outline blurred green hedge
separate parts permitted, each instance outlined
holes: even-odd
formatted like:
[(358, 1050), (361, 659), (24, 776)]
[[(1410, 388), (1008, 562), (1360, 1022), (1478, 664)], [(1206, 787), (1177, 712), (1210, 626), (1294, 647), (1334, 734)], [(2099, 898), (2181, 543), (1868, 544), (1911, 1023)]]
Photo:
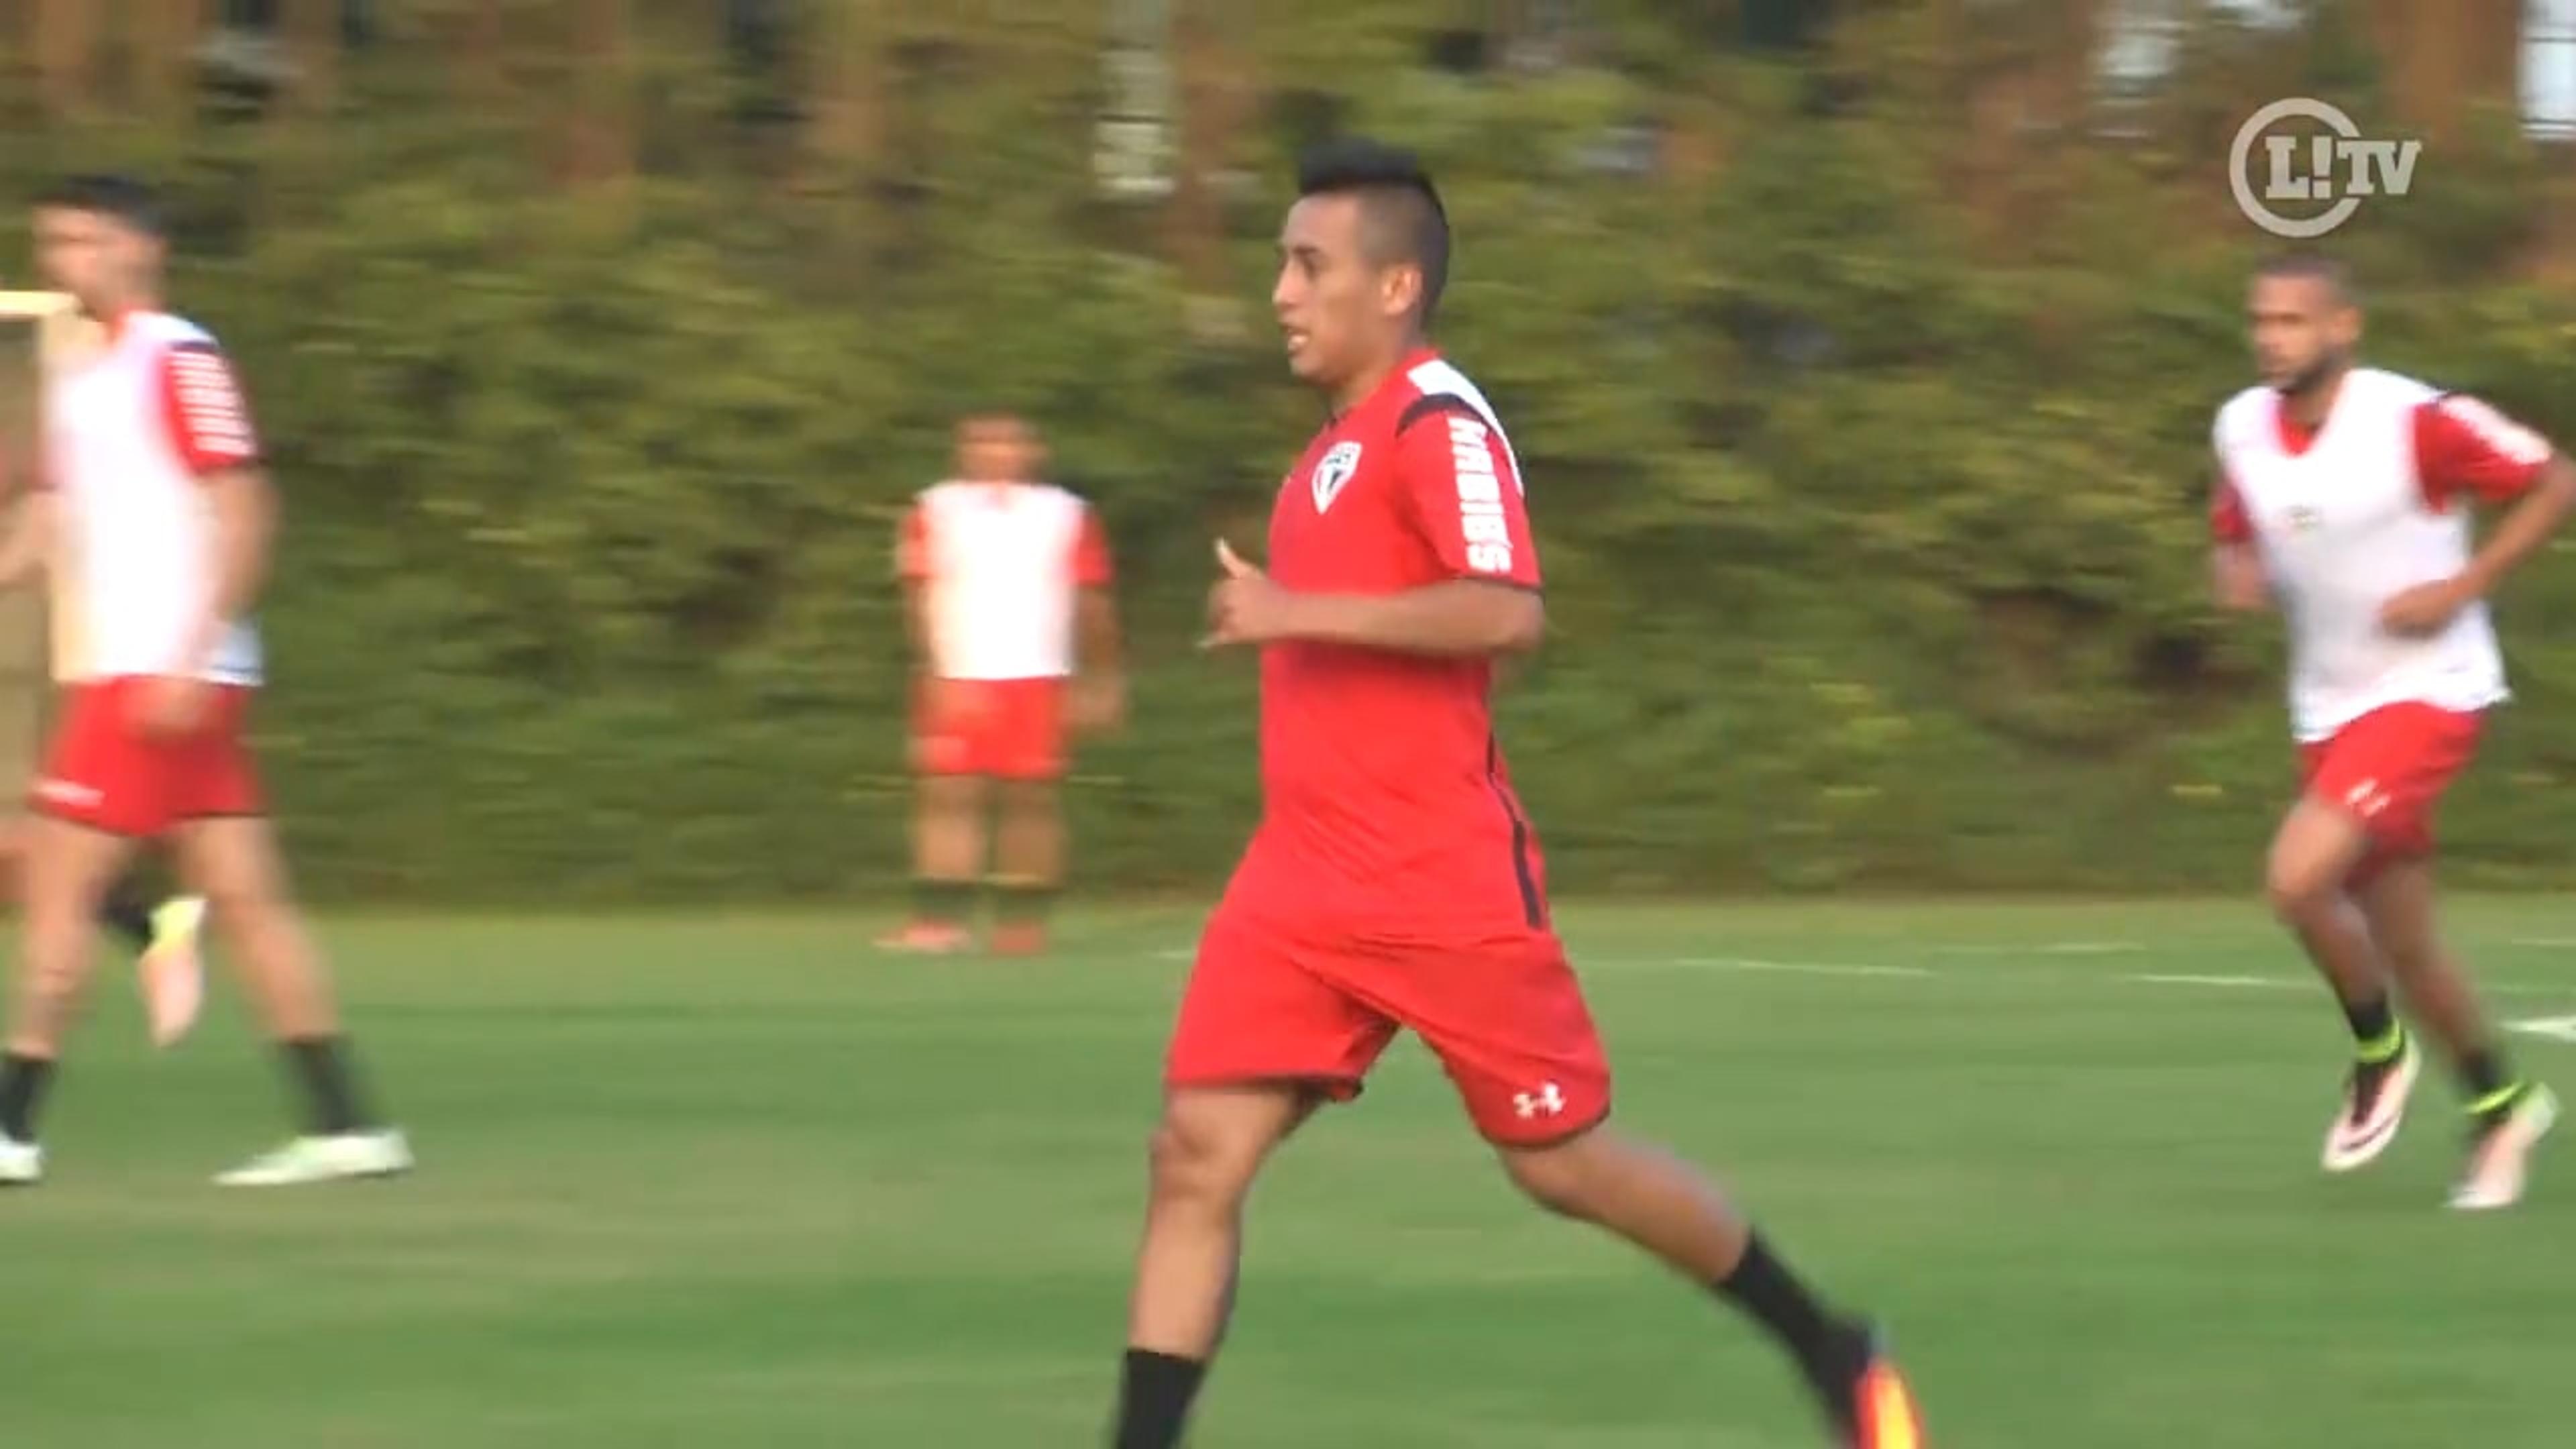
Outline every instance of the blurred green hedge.
[[(1271, 490), (1318, 415), (1284, 375), (1265, 320), (1270, 248), (1297, 106), (1244, 128), (1228, 205), (1231, 332), (1212, 326), (1156, 252), (1159, 222), (1101, 202), (1089, 181), (1098, 66), (1081, 45), (992, 46), (914, 106), (901, 184), (792, 189), (716, 78), (674, 61), (647, 105), (635, 181), (567, 195), (534, 183), (505, 118), (430, 106), (400, 70), (355, 76), (345, 114), (168, 138), (112, 131), (19, 133), (0, 158), (20, 178), (77, 158), (138, 159), (185, 178), (196, 239), (180, 302), (224, 336), (243, 364), (292, 509), (269, 618), (276, 674), (263, 745), (311, 889), (336, 897), (428, 900), (774, 898), (884, 889), (904, 871), (903, 645), (887, 562), (897, 512), (942, 466), (950, 417), (989, 400), (1026, 407), (1112, 524), (1136, 669), (1132, 728), (1084, 754), (1073, 790), (1087, 890), (1204, 889), (1232, 857), (1257, 808), (1249, 671), (1192, 651), (1210, 534), (1256, 540)], [(1502, 704), (1504, 734), (1562, 889), (2155, 889), (2246, 884), (2289, 780), (2274, 628), (2216, 621), (2201, 600), (2209, 414), (2248, 374), (2237, 323), (2244, 270), (2267, 239), (2233, 216), (2220, 170), (2235, 117), (2276, 93), (2274, 64), (2329, 65), (2364, 114), (2368, 89), (2330, 46), (2291, 62), (2217, 54), (2118, 143), (2069, 132), (2015, 151), (2006, 192), (2034, 221), (2002, 239), (1962, 172), (1960, 94), (1973, 62), (1901, 12), (1845, 27), (1829, 51), (1785, 64), (1664, 43), (1646, 6), (1597, 65), (1478, 80), (1421, 67), (1401, 7), (1338, 1), (1257, 40), (1263, 73), (1336, 98), (1348, 124), (1419, 145), (1441, 169), (1460, 236), (1446, 345), (1498, 402), (1528, 471), (1556, 637)], [(2338, 238), (2371, 283), (2375, 352), (2576, 439), (2576, 298), (2510, 277), (2558, 196), (2510, 125), (2486, 124), (2427, 152), (2412, 195), (2376, 204)], [(2555, 723), (2576, 697), (2576, 570), (2558, 553), (2517, 581), (2501, 606), (2521, 694), (2446, 824), (2464, 872), (2498, 885), (2563, 882), (2576, 750)], [(1586, 165), (1622, 125), (1696, 125), (1723, 159), (1701, 184)]]

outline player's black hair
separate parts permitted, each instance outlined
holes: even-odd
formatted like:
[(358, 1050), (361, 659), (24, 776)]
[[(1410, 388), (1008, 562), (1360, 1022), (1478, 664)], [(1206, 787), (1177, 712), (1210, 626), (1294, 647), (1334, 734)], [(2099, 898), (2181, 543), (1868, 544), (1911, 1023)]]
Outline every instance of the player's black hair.
[(1373, 253), (1382, 261), (1407, 261), (1419, 267), (1422, 279), (1422, 319), (1426, 326), (1438, 307), (1448, 277), (1451, 243), (1446, 211), (1434, 182), (1414, 154), (1367, 138), (1342, 138), (1311, 148), (1300, 159), (1297, 184), (1300, 197), (1347, 194), (1361, 198)]
[(2323, 283), (2339, 301), (2349, 306), (2360, 305), (2360, 294), (2351, 266), (2340, 259), (2317, 251), (2301, 248), (2274, 253), (2258, 265), (2257, 278), (2310, 280)]
[(103, 173), (82, 173), (61, 178), (37, 197), (37, 207), (78, 211), (111, 218), (154, 238), (167, 238), (166, 211), (157, 192), (149, 185), (132, 177)]

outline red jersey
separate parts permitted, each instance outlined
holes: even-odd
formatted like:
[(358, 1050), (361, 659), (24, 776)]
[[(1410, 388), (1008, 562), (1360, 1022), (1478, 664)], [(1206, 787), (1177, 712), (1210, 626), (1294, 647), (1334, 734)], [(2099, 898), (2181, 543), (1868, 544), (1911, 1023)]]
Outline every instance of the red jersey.
[[(1260, 731), (1265, 815), (1228, 895), (1234, 908), (1299, 929), (1390, 941), (1476, 941), (1545, 927), (1544, 874), (1534, 835), (1510, 786), (1491, 723), (1492, 661), (1482, 658), (1445, 659), (1298, 640), (1262, 650)], [(1541, 583), (1516, 458), (1491, 407), (1469, 379), (1429, 350), (1410, 357), (1370, 397), (1323, 428), (1282, 483), (1269, 528), (1267, 570), (1280, 585), (1297, 592), (1390, 595), (1461, 578), (1535, 589)]]

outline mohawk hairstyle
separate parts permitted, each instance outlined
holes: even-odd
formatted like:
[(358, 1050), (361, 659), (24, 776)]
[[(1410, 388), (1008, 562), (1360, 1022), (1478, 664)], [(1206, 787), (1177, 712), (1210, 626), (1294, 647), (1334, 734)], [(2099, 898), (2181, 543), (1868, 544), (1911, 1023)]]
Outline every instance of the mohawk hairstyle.
[(137, 231), (153, 237), (167, 239), (167, 217), (160, 197), (150, 185), (126, 176), (102, 173), (85, 173), (62, 178), (37, 197), (36, 206), (83, 212), (112, 218)]
[(2323, 283), (2340, 303), (2349, 306), (2359, 306), (2361, 298), (2352, 269), (2340, 259), (2313, 250), (2293, 249), (2272, 254), (2258, 266), (2256, 275), (2261, 278), (2309, 280)]
[(1360, 198), (1370, 252), (1380, 263), (1410, 262), (1419, 268), (1422, 279), (1421, 317), (1426, 326), (1437, 309), (1448, 278), (1451, 242), (1446, 212), (1434, 182), (1413, 154), (1370, 139), (1353, 137), (1324, 143), (1301, 156), (1298, 171), (1299, 197), (1348, 194)]

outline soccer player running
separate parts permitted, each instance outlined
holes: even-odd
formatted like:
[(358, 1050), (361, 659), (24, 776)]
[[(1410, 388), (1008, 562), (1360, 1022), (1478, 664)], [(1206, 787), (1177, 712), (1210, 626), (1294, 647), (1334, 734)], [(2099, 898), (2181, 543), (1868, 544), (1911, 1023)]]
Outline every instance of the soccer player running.
[[(2467, 1164), (2449, 1199), (2457, 1209), (2503, 1209), (2523, 1196), (2529, 1153), (2557, 1117), (2554, 1094), (2510, 1067), (2458, 961), (2435, 930), (2431, 860), (2434, 806), (2476, 749), (2484, 712), (2509, 696), (2485, 598), (2553, 533), (2576, 499), (2576, 468), (2546, 440), (2478, 400), (2354, 362), (2363, 316), (2346, 271), (2332, 260), (2296, 253), (2263, 265), (2249, 290), (2251, 339), (2263, 380), (2223, 405), (2213, 429), (2218, 471), (2213, 500), (2215, 587), (2224, 606), (2255, 611), (2276, 597), (2287, 617), (2291, 654), (2289, 703), (2306, 785), (2272, 840), (2268, 896), (2341, 1002), (2358, 1054), (2323, 1148), (2325, 1170), (2346, 1173), (2374, 1161), (2395, 1137), (2421, 1066), (2418, 1046), (2391, 1006), (2392, 983), (2461, 1076), (2472, 1122)], [(2513, 505), (2479, 547), (2469, 515), (2477, 502)]]
[(260, 641), (246, 620), (266, 570), (276, 504), (232, 370), (208, 333), (162, 309), (165, 232), (151, 191), (119, 177), (68, 180), (37, 203), (36, 246), (46, 276), (108, 330), (103, 350), (62, 370), (46, 391), (44, 492), (5, 551), (11, 561), (41, 560), (57, 572), (58, 608), (67, 609), (61, 714), (33, 795), (19, 979), (0, 1067), (0, 1183), (32, 1185), (44, 1175), (37, 1117), (94, 956), (97, 908), (141, 840), (167, 837), (182, 877), (210, 902), (210, 914), (311, 1110), (306, 1133), (216, 1180), (230, 1186), (272, 1186), (391, 1174), (411, 1166), (404, 1137), (378, 1124), (355, 1088), (327, 974), (293, 903), (242, 733), (261, 670)]
[(1494, 743), (1488, 699), (1497, 658), (1535, 647), (1544, 626), (1539, 580), (1516, 457), (1484, 396), (1425, 340), (1448, 273), (1449, 227), (1434, 185), (1407, 155), (1354, 140), (1309, 155), (1281, 237), (1282, 265), (1273, 298), (1292, 373), (1327, 396), (1333, 415), (1283, 482), (1272, 511), (1265, 573), (1220, 544), (1208, 644), (1259, 651), (1264, 817), (1202, 937), (1171, 1041), (1115, 1429), (1115, 1449), (1172, 1449), (1230, 1316), (1248, 1193), (1266, 1157), (1324, 1101), (1350, 1100), (1397, 1029), (1410, 1028), (1431, 1046), (1509, 1179), (1540, 1206), (1616, 1233), (1752, 1316), (1793, 1358), (1847, 1446), (1914, 1449), (1925, 1441), (1910, 1391), (1868, 1326), (1826, 1307), (1697, 1171), (1608, 1127), (1611, 1073), (1580, 988), (1549, 920), (1539, 851)]
[(1027, 420), (997, 411), (968, 418), (958, 428), (959, 477), (923, 490), (903, 522), (897, 560), (916, 657), (916, 763), (920, 777), (915, 829), (915, 896), (912, 920), (880, 945), (897, 950), (945, 954), (970, 945), (969, 919), (987, 863), (987, 814), (999, 815), (991, 851), (996, 921), (990, 944), (1000, 954), (1025, 955), (1044, 949), (1046, 909), (1064, 874), (1066, 846), (1060, 787), (1070, 732), (1110, 728), (1124, 709), (1110, 551), (1096, 513), (1072, 491), (1040, 480), (1044, 449)]

